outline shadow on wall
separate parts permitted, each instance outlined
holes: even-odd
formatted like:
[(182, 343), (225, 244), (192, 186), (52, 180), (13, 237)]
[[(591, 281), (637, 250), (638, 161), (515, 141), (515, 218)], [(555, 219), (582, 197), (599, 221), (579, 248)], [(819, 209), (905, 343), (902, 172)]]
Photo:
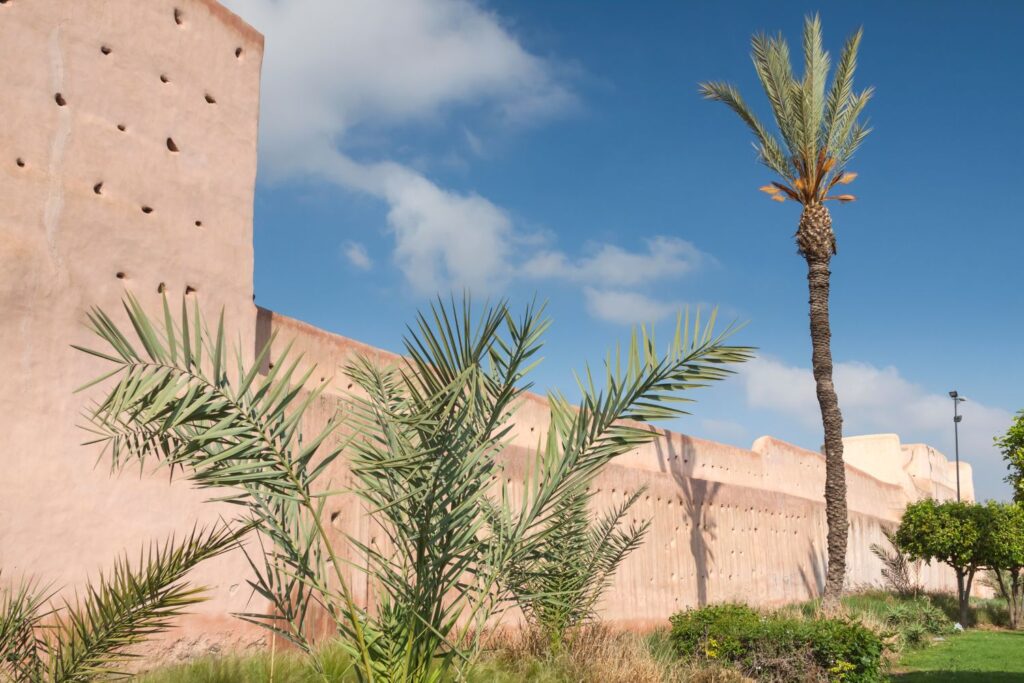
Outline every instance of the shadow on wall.
[[(719, 540), (717, 521), (709, 514), (725, 484), (694, 476), (697, 464), (695, 460), (696, 446), (692, 438), (676, 433), (654, 440), (660, 471), (670, 473), (678, 487), (683, 509), (689, 521), (689, 549), (695, 565), (696, 594), (698, 607), (709, 604), (709, 582), (716, 565), (715, 545)], [(805, 561), (797, 564), (800, 579), (806, 596), (811, 598), (820, 596), (824, 590), (827, 561), (823, 548), (816, 547), (813, 537), (807, 537), (806, 542)]]
[(807, 558), (808, 564), (799, 568), (801, 579), (809, 596), (816, 598), (823, 595), (825, 585), (827, 561), (826, 555), (822, 549), (815, 549), (812, 542), (808, 540)]
[(696, 593), (698, 606), (702, 607), (708, 604), (708, 584), (710, 571), (716, 560), (710, 544), (717, 540), (716, 523), (708, 517), (707, 513), (723, 485), (719, 482), (713, 482), (692, 477), (694, 465), (690, 438), (682, 435), (673, 435), (682, 442), (682, 449), (678, 447), (673, 438), (658, 438), (653, 442), (661, 471), (670, 472), (680, 490), (683, 508), (689, 520), (689, 548), (695, 564)]

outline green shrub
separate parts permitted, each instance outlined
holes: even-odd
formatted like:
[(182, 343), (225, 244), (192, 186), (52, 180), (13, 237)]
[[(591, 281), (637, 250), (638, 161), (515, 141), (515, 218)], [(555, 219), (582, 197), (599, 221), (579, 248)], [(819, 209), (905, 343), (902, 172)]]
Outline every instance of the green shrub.
[(807, 639), (819, 666), (830, 672), (830, 680), (870, 682), (883, 680), (881, 672), (881, 663), (884, 646), (880, 636), (858, 622), (844, 619), (818, 619), (801, 622), (804, 631), (796, 635)]
[(672, 628), (670, 637), (677, 652), (685, 657), (694, 656), (702, 646), (707, 657), (734, 660), (743, 654), (751, 635), (757, 633), (762, 624), (762, 616), (750, 607), (740, 604), (721, 604), (694, 610), (689, 610), (675, 615), (671, 618)]
[[(956, 594), (933, 592), (910, 596), (874, 589), (867, 589), (845, 595), (842, 600), (842, 605), (847, 615), (872, 626), (896, 651), (928, 645), (934, 637), (951, 633), (954, 621), (958, 616), (958, 603)], [(1003, 625), (1009, 622), (1004, 600), (971, 598), (970, 606), (971, 624)], [(808, 618), (813, 617), (820, 610), (820, 601), (809, 601), (799, 605), (799, 613)]]
[(929, 642), (929, 636), (937, 636), (953, 632), (953, 623), (943, 610), (936, 606), (927, 597), (920, 597), (910, 600), (896, 601), (888, 605), (882, 617), (886, 626), (894, 631), (901, 649), (922, 647)]
[(857, 622), (839, 619), (800, 619), (777, 613), (761, 613), (747, 606), (738, 604), (724, 604), (678, 613), (671, 618), (672, 628), (670, 637), (677, 654), (686, 659), (699, 659), (730, 662), (745, 674), (762, 681), (792, 681), (819, 680), (842, 681), (846, 683), (869, 683), (882, 680), (881, 667), (883, 644), (880, 636)]

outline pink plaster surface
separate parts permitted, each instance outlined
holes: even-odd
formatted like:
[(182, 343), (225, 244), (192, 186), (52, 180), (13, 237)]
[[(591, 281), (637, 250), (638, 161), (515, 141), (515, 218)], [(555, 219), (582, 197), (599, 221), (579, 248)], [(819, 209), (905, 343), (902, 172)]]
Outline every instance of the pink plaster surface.
[[(79, 446), (87, 435), (76, 426), (86, 398), (71, 392), (103, 368), (69, 345), (92, 343), (83, 322), (91, 305), (115, 312), (127, 287), (152, 308), (159, 305), (161, 284), (173, 302), (190, 288), (214, 310), (224, 305), (230, 326), (243, 334), (245, 349), (252, 349), (255, 317), (252, 299), (252, 213), (262, 37), (214, 2), (190, 0), (12, 0), (0, 6), (0, 305), (5, 320), (0, 327), (0, 459), (0, 563), (5, 581), (27, 572), (72, 591), (122, 552), (137, 553), (146, 543), (215, 519), (223, 511), (201, 502), (207, 497), (180, 484), (168, 485), (166, 474), (127, 472), (113, 479), (95, 452)], [(195, 578), (211, 586), (213, 598), (166, 646), (171, 653), (262, 637), (225, 614), (246, 606), (245, 558), (238, 555), (204, 567)], [(182, 24), (175, 23), (174, 8), (181, 9)], [(170, 152), (166, 139), (172, 138), (179, 152)]]
[[(114, 313), (127, 287), (153, 310), (163, 289), (171, 300), (198, 296), (209, 314), (222, 308), (246, 356), (274, 331), (281, 345), (291, 338), (332, 388), (309, 413), (306, 428), (314, 430), (333, 414), (349, 386), (339, 368), (358, 354), (382, 363), (400, 362), (397, 356), (253, 306), (252, 217), (262, 36), (213, 0), (9, 0), (0, 7), (0, 305), (5, 321), (0, 330), (0, 459), (0, 564), (5, 582), (27, 573), (62, 587), (67, 597), (121, 552), (135, 553), (147, 543), (216, 519), (226, 508), (204, 503), (205, 496), (159, 472), (127, 472), (112, 478), (75, 424), (87, 398), (71, 391), (104, 367), (69, 346), (92, 342), (82, 323), (92, 305)], [(767, 436), (747, 450), (664, 431), (653, 444), (620, 457), (597, 482), (597, 505), (615, 504), (641, 485), (648, 489), (633, 514), (654, 519), (650, 537), (621, 569), (602, 609), (607, 618), (627, 626), (661, 625), (674, 610), (732, 598), (773, 605), (816, 595), (824, 574), (823, 457)], [(851, 536), (848, 583), (854, 585), (879, 583), (879, 564), (867, 549), (909, 502), (927, 495), (950, 498), (955, 474), (944, 456), (926, 445), (902, 445), (894, 434), (847, 439)], [(187, 657), (212, 648), (260, 646), (264, 634), (229, 616), (232, 611), (264, 609), (250, 598), (246, 560), (237, 553), (206, 564), (193, 578), (210, 587), (211, 599), (182, 621), (177, 631), (148, 648), (153, 661)], [(529, 395), (522, 403), (504, 460), (513, 483), (549, 418), (545, 399)], [(351, 496), (332, 499), (336, 531), (370, 540), (373, 526)], [(931, 587), (951, 587), (948, 574), (933, 568), (924, 577)], [(354, 572), (356, 595), (371, 602), (372, 586)], [(973, 492), (969, 465), (960, 465), (965, 492)], [(349, 480), (344, 462), (331, 473), (336, 484)]]

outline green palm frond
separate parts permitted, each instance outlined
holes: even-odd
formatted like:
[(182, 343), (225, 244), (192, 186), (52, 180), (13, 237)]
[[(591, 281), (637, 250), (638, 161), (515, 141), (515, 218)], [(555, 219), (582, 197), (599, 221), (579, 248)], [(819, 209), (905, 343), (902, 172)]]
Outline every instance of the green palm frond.
[(793, 178), (793, 173), (779, 142), (754, 115), (735, 88), (729, 84), (717, 82), (700, 83), (700, 93), (707, 99), (723, 102), (739, 115), (756, 136), (757, 140), (755, 144), (759, 160), (785, 178), (789, 179)]
[(822, 127), (822, 121), (825, 98), (825, 88), (830, 62), (829, 55), (824, 51), (822, 43), (821, 24), (818, 15), (814, 15), (805, 22), (803, 42), (805, 65), (802, 87), (802, 142), (803, 157), (817, 164), (819, 145), (819, 137)]
[(856, 67), (857, 54), (863, 34), (863, 29), (858, 29), (845, 43), (836, 68), (826, 104), (825, 114), (822, 130), (822, 138), (818, 144), (827, 149), (833, 149), (838, 146), (838, 131), (840, 114), (851, 100), (853, 96), (853, 78)]
[(127, 556), (118, 559), (111, 571), (86, 587), (84, 596), (80, 602), (65, 602), (52, 629), (44, 635), (47, 645), (46, 680), (63, 683), (91, 681), (101, 677), (130, 677), (119, 669), (120, 665), (137, 656), (130, 651), (131, 647), (170, 627), (174, 618), (186, 612), (187, 608), (203, 600), (204, 589), (191, 586), (183, 579), (199, 563), (229, 551), (237, 546), (249, 527), (233, 528), (221, 525), (208, 530), (195, 529), (179, 543), (172, 537), (163, 544), (153, 544), (135, 563)]
[[(321, 521), (324, 496), (313, 492), (319, 478), (344, 449), (344, 442), (327, 445), (338, 424), (333, 417), (315, 438), (303, 441), (300, 428), (305, 411), (320, 398), (328, 382), (308, 388), (315, 366), (300, 373), (301, 356), (293, 356), (289, 344), (262, 374), (273, 340), (269, 340), (250, 365), (244, 365), (239, 352), (231, 363), (222, 314), (212, 333), (204, 324), (196, 301), (191, 316), (184, 298), (179, 319), (174, 319), (165, 298), (162, 322), (153, 321), (130, 293), (123, 304), (135, 338), (131, 341), (105, 312), (95, 308), (89, 315), (90, 328), (106, 346), (100, 350), (76, 347), (115, 366), (80, 389), (105, 384), (107, 392), (86, 415), (93, 442), (101, 444), (115, 469), (153, 459), (182, 474), (200, 488), (234, 489), (222, 499), (242, 506), (246, 520), (254, 523), (271, 547), (260, 557), (248, 556), (256, 575), (252, 583), (256, 592), (270, 601), (276, 612), (271, 616), (247, 613), (238, 616), (262, 625), (311, 652), (304, 628), (313, 601), (334, 615), (344, 614), (364, 655), (360, 614)], [(362, 671), (370, 664), (361, 656)]]
[(540, 337), (548, 325), (541, 307), (531, 306), (516, 320), (502, 301), (475, 318), (468, 296), (459, 303), (438, 301), (406, 337), (407, 360), (397, 368), (380, 368), (365, 360), (357, 360), (344, 371), (367, 396), (352, 399), (351, 424), (362, 437), (351, 442), (351, 467), (360, 484), (357, 491), (380, 523), (390, 547), (386, 549), (351, 539), (367, 556), (383, 592), (378, 613), (390, 615), (391, 628), (377, 624), (381, 657), (400, 657), (384, 668), (393, 672), (433, 671), (435, 655), (450, 665), (462, 657), (454, 631), (470, 605), (486, 599), (486, 586), (493, 582), (494, 544), (480, 541), (488, 517), (484, 514), (499, 466), (497, 458), (509, 429), (514, 402), (530, 384), (522, 381), (536, 362)]
[[(686, 393), (727, 377), (733, 373), (731, 365), (745, 361), (752, 357), (753, 349), (724, 343), (738, 329), (732, 325), (719, 334), (715, 333), (716, 312), (712, 313), (706, 324), (702, 325), (699, 310), (692, 323), (688, 312), (678, 318), (674, 336), (666, 351), (659, 353), (653, 329), (639, 327), (631, 336), (629, 348), (624, 353), (620, 347), (607, 357), (603, 367), (604, 385), (599, 386), (588, 366), (577, 380), (583, 398), (575, 411), (559, 393), (551, 396), (553, 418), (552, 427), (560, 441), (560, 468), (571, 470), (573, 474), (561, 485), (567, 485), (586, 478), (613, 458), (655, 438), (656, 433), (648, 428), (620, 422), (624, 420), (647, 423), (670, 419), (688, 414), (683, 405), (693, 401)], [(561, 482), (561, 477), (553, 477), (551, 482)]]
[(589, 531), (589, 544), (593, 552), (592, 559), (595, 570), (595, 583), (599, 590), (595, 590), (594, 603), (626, 556), (640, 545), (650, 527), (650, 519), (624, 525), (628, 513), (632, 507), (645, 493), (645, 488), (638, 488), (618, 506), (600, 516)]
[(0, 680), (38, 682), (43, 681), (44, 662), (49, 653), (49, 644), (44, 636), (48, 621), (54, 612), (47, 605), (52, 595), (50, 588), (32, 580), (23, 580), (15, 584), (0, 589)]
[(624, 526), (625, 516), (645, 491), (640, 488), (618, 506), (598, 516), (587, 510), (591, 497), (584, 490), (566, 496), (559, 503), (544, 541), (534, 547), (533, 556), (523, 559), (508, 570), (509, 587), (517, 603), (530, 622), (540, 628), (553, 648), (558, 649), (569, 630), (593, 618), (597, 604), (610, 584), (617, 569), (629, 554), (641, 544), (650, 526), (649, 520)]
[[(751, 57), (770, 104), (783, 139), (788, 149), (797, 149), (800, 139), (799, 131), (793, 128), (798, 118), (794, 115), (795, 104), (792, 98), (792, 85), (794, 81), (791, 68), (788, 46), (780, 34), (772, 38), (762, 33), (752, 37), (752, 52)], [(782, 174), (788, 178), (793, 174), (788, 160), (785, 162), (788, 174)], [(704, 95), (709, 99), (716, 100), (717, 98)], [(780, 155), (785, 156), (780, 149)]]
[(722, 102), (739, 115), (754, 134), (760, 160), (782, 177), (787, 184), (773, 184), (761, 188), (779, 202), (789, 197), (806, 205), (830, 199), (851, 200), (852, 195), (830, 196), (830, 190), (835, 184), (850, 182), (857, 174), (845, 174), (846, 166), (871, 129), (858, 120), (873, 92), (871, 88), (854, 94), (853, 81), (862, 29), (845, 42), (831, 85), (827, 85), (830, 57), (823, 47), (821, 23), (818, 14), (806, 17), (803, 34), (804, 74), (799, 81), (793, 74), (788, 45), (782, 36), (755, 35), (752, 40), (752, 58), (758, 78), (767, 97), (785, 149), (780, 145), (743, 100), (735, 87), (725, 83), (701, 83), (700, 92), (707, 99)]
[(269, 341), (250, 368), (243, 368), (238, 359), (237, 386), (229, 379), (230, 364), (222, 316), (214, 335), (203, 329), (196, 302), (191, 322), (184, 300), (179, 325), (174, 322), (164, 299), (165, 325), (154, 324), (130, 293), (125, 300), (125, 310), (138, 339), (134, 345), (102, 310), (94, 309), (88, 317), (92, 331), (110, 347), (102, 350), (75, 347), (114, 364), (116, 368), (84, 386), (81, 390), (115, 377), (116, 381), (102, 400), (87, 415), (94, 442), (105, 446), (115, 470), (130, 462), (144, 463), (152, 457), (161, 460), (173, 470), (180, 470), (199, 487), (247, 489), (255, 486), (276, 496), (295, 498), (338, 453), (337, 448), (319, 460), (317, 469), (310, 467), (314, 457), (334, 426), (332, 421), (317, 438), (300, 448), (297, 443), (299, 421), (305, 409), (324, 391), (325, 382), (311, 390), (300, 402), (298, 398), (314, 369), (298, 374), (301, 357), (291, 358), (287, 347), (264, 377), (258, 373), (269, 352)]
[(875, 90), (869, 87), (856, 95), (851, 99), (846, 110), (841, 112), (838, 123), (837, 140), (834, 155), (838, 169), (844, 169), (847, 164), (866, 137), (871, 131), (866, 122), (860, 122), (859, 118)]

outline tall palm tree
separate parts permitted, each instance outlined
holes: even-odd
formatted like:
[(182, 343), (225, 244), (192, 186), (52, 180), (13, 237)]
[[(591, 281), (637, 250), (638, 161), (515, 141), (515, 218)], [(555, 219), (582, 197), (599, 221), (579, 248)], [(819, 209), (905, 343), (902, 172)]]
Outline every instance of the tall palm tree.
[(733, 85), (720, 82), (701, 83), (700, 92), (707, 99), (722, 102), (735, 111), (753, 132), (759, 160), (782, 178), (760, 189), (777, 202), (792, 200), (803, 206), (795, 237), (799, 253), (807, 261), (813, 370), (824, 431), (826, 467), (825, 499), (828, 528), (828, 564), (824, 606), (835, 606), (843, 589), (848, 527), (841, 413), (832, 379), (829, 313), (830, 260), (836, 253), (836, 241), (826, 200), (853, 201), (854, 195), (833, 193), (837, 185), (847, 185), (857, 176), (845, 168), (871, 128), (858, 120), (874, 89), (868, 88), (856, 94), (852, 87), (861, 29), (847, 40), (826, 96), (826, 82), (830, 66), (829, 54), (823, 51), (820, 18), (816, 15), (805, 19), (803, 39), (805, 73), (799, 82), (793, 76), (788, 45), (782, 36), (756, 35), (752, 41), (752, 57), (758, 77), (770, 103), (782, 142), (756, 118)]

